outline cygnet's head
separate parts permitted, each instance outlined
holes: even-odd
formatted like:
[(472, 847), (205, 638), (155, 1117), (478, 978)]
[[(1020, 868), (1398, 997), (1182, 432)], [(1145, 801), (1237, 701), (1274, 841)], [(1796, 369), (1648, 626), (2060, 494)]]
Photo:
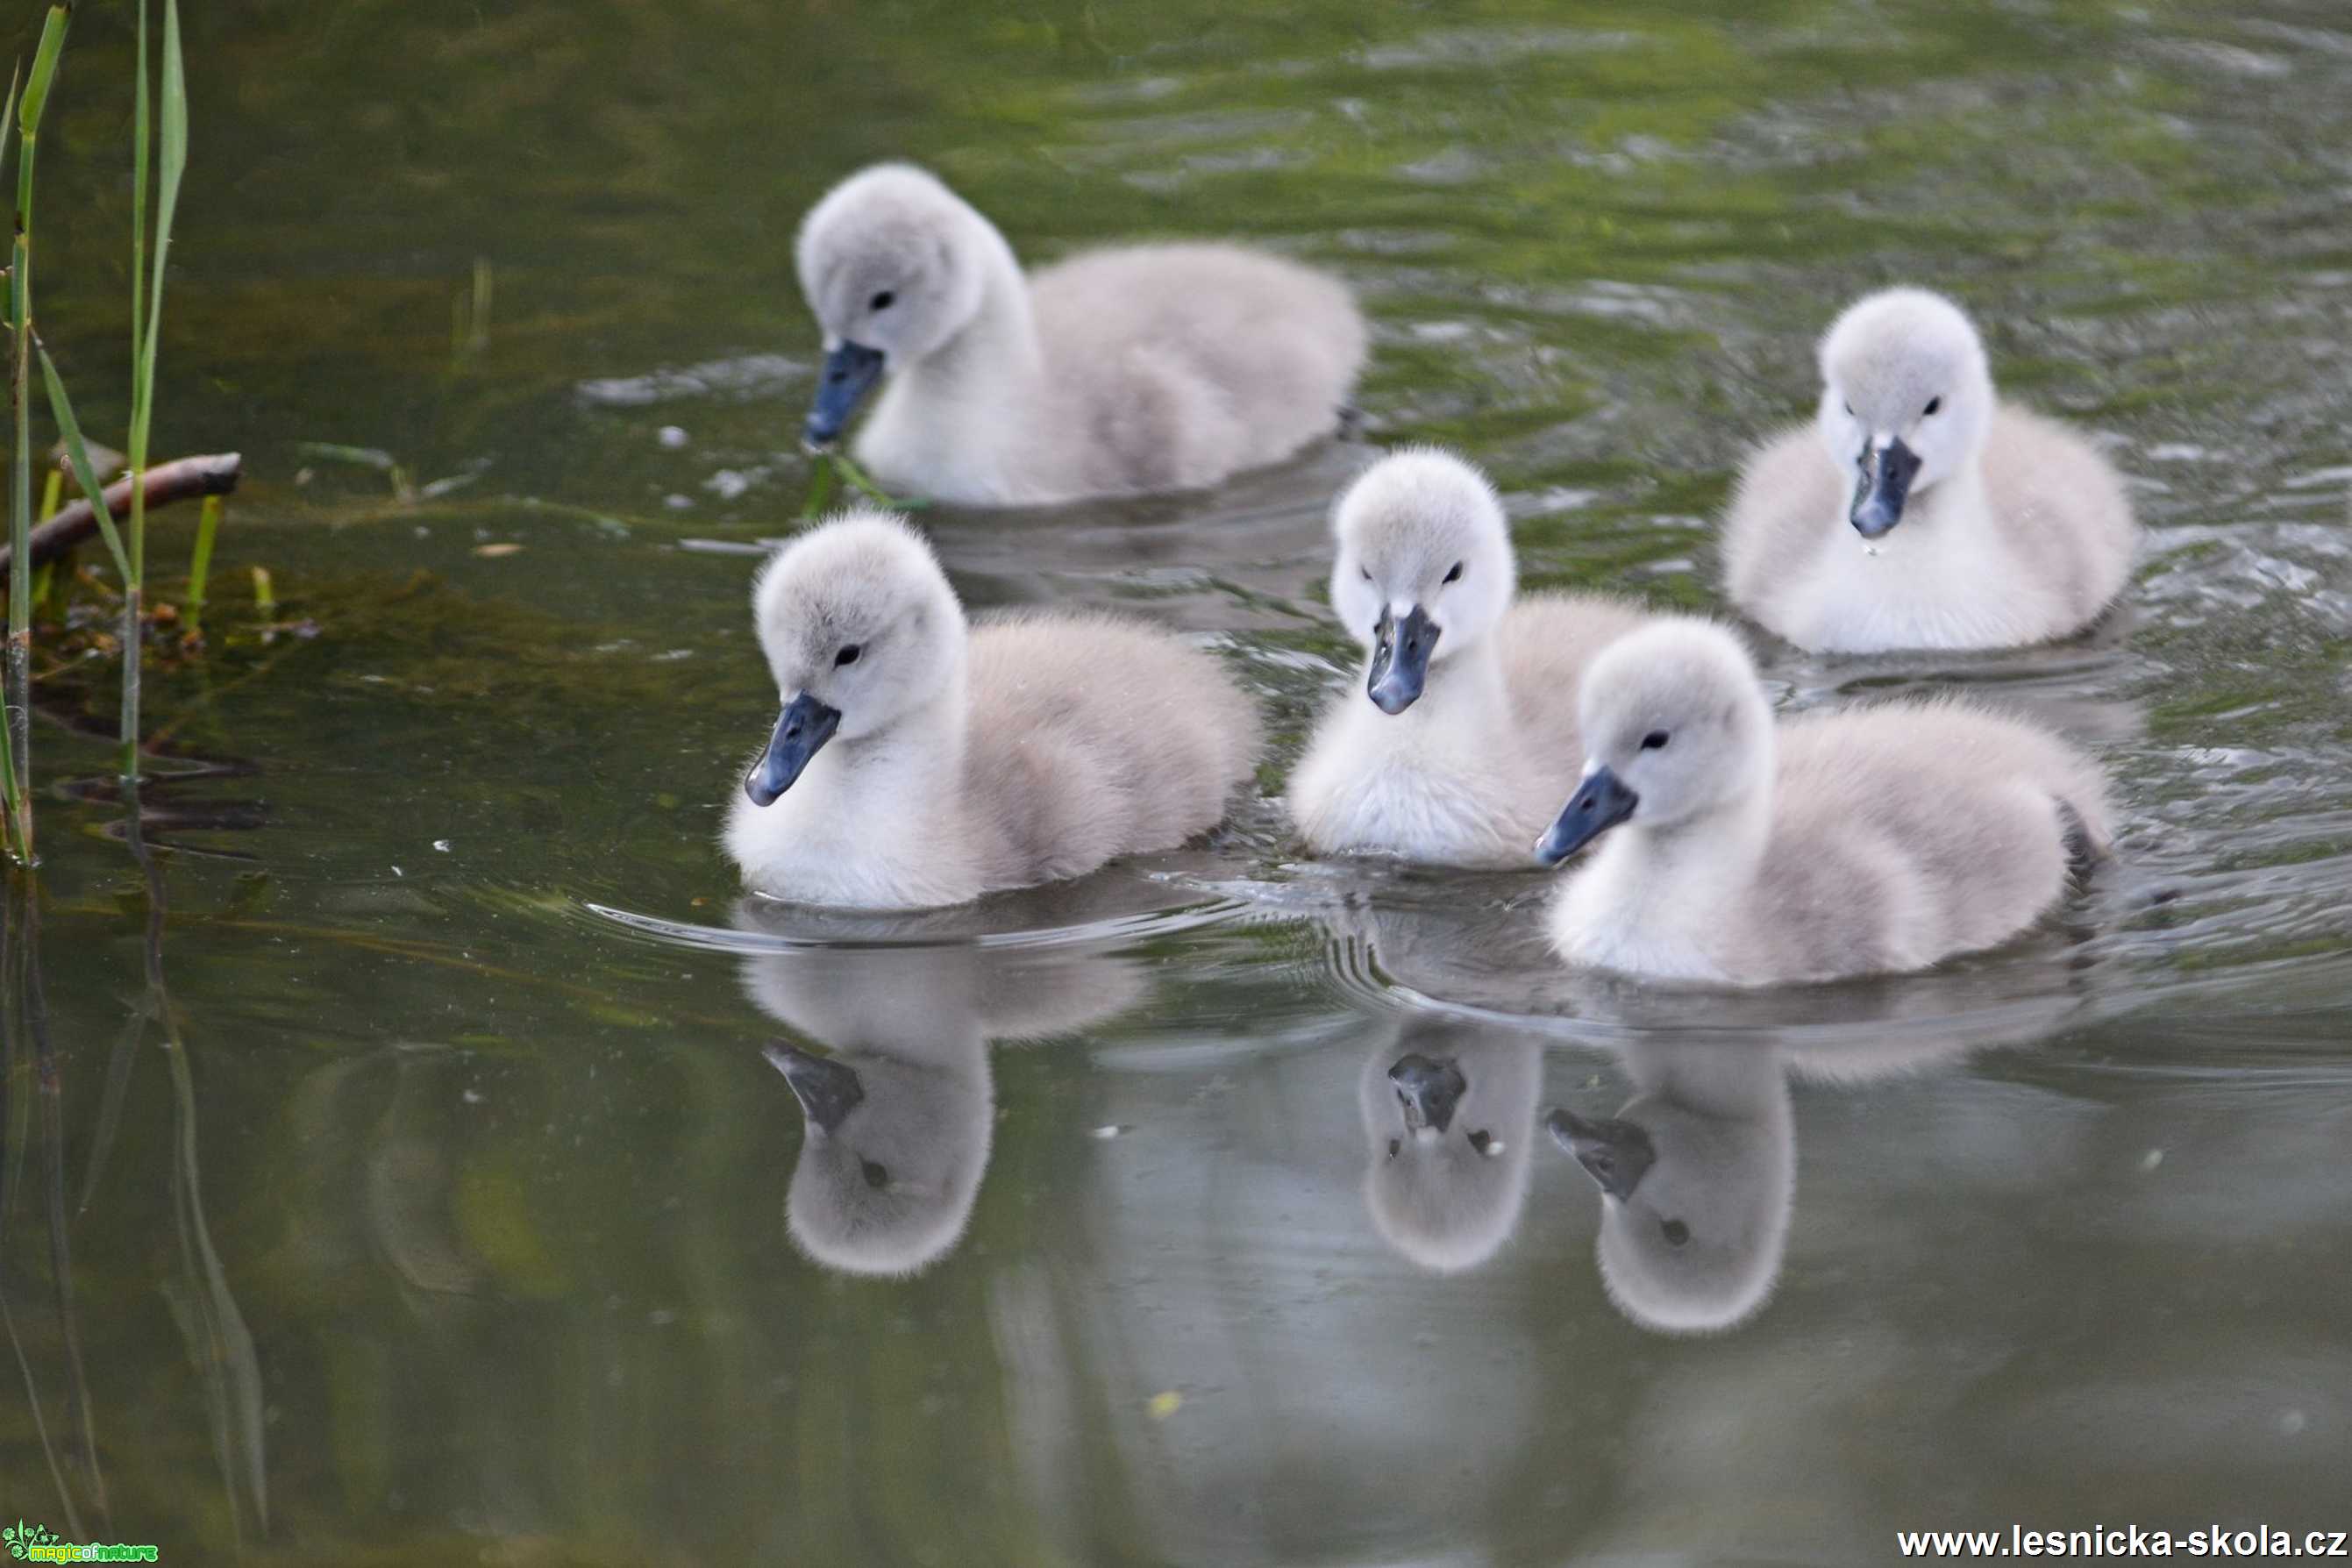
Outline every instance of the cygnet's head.
[(933, 175), (909, 164), (886, 163), (862, 171), (836, 186), (810, 211), (799, 232), (795, 256), (803, 291), (824, 333), (826, 357), (804, 435), (813, 445), (824, 446), (836, 439), (857, 403), (887, 367), (923, 360), (959, 334), (981, 308), (989, 250), (1003, 244), (984, 218)]
[(1495, 1254), (1515, 1231), (1527, 1197), (1540, 1076), (1540, 1051), (1530, 1039), (1482, 1035), (1458, 1026), (1424, 1026), (1374, 1051), (1360, 1080), (1360, 1099), (1369, 1147), (1364, 1197), (1378, 1231), (1395, 1250), (1425, 1268), (1453, 1273), (1479, 1266)]
[(1665, 1332), (1705, 1332), (1732, 1328), (1761, 1308), (1780, 1271), (1793, 1196), (1793, 1128), (1779, 1066), (1758, 1046), (1759, 1069), (1769, 1075), (1752, 1108), (1699, 1107), (1677, 1100), (1671, 1083), (1631, 1100), (1614, 1117), (1592, 1121), (1563, 1109), (1552, 1111), (1546, 1125), (1601, 1190), (1602, 1214), (1596, 1254), (1605, 1287), (1621, 1311), (1641, 1326)]
[(786, 1079), (805, 1116), (806, 1131), (786, 1204), (788, 1232), (805, 1254), (823, 1267), (856, 1275), (906, 1278), (951, 1250), (968, 1221), (989, 1156), (993, 1115), (992, 1089), (984, 1049), (920, 1058), (869, 1050), (822, 1057), (779, 1041), (766, 1047), (766, 1058)]
[(755, 579), (753, 599), (757, 634), (783, 701), (783, 711), (768, 746), (749, 772), (744, 786), (752, 802), (764, 807), (788, 790), (827, 741), (873, 735), (950, 690), (962, 673), (966, 632), (961, 606), (929, 545), (904, 521), (878, 511), (852, 510), (802, 535), (769, 561)]
[(1586, 771), (1566, 807), (1537, 847), (1542, 864), (1555, 865), (1613, 826), (1629, 822), (1641, 828), (1667, 828), (1724, 808), (1768, 787), (1773, 758), (1772, 718), (1748, 653), (1732, 632), (1709, 621), (1676, 617), (1654, 622), (1607, 646), (1587, 668), (1580, 688), (1580, 721), (1588, 753)]
[(1331, 603), (1346, 626), (1372, 655), (1366, 688), (1371, 700), (1388, 713), (1401, 712), (1421, 695), (1431, 663), (1461, 655), (1486, 637), (1508, 607), (1515, 591), (1515, 565), (1504, 510), (1493, 488), (1477, 469), (1451, 453), (1433, 447), (1413, 447), (1391, 454), (1366, 470), (1341, 494), (1332, 512), (1337, 551), (1331, 583)]
[(1975, 459), (1982, 446), (1994, 409), (1995, 395), (1983, 344), (1969, 318), (1950, 300), (1923, 289), (1904, 287), (1866, 296), (1842, 313), (1821, 342), (1820, 358), (1823, 386), (1817, 424), (1832, 462), (1857, 474), (1849, 521), (1865, 539), (1881, 537), (1902, 521), (1908, 497), (1930, 489)]

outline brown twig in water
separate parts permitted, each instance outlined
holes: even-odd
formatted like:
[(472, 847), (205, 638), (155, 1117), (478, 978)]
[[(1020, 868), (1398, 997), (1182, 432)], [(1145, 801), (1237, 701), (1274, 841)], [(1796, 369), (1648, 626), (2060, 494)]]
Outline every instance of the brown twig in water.
[[(144, 501), (149, 508), (193, 498), (234, 492), (241, 476), (241, 454), (229, 453), (186, 458), (151, 467), (145, 473)], [(30, 531), (27, 552), (35, 568), (58, 557), (99, 531), (96, 511), (86, 496), (70, 503)], [(131, 500), (132, 481), (128, 477), (106, 487), (104, 496), (110, 515), (123, 516)], [(0, 544), (0, 582), (8, 578), (13, 563), (11, 549)]]

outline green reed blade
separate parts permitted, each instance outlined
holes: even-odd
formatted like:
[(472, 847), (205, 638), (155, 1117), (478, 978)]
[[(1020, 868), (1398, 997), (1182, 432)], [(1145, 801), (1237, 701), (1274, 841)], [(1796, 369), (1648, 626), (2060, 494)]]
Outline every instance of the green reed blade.
[[(126, 776), (136, 779), (140, 680), (143, 654), (143, 627), (140, 573), (125, 548), (104, 497), (102, 483), (89, 458), (86, 442), (52, 357), (36, 332), (34, 337), (54, 418), (58, 426), (68, 461), (92, 508), (103, 539), (125, 583), (122, 647), (123, 668), (120, 731), (121, 770)], [(144, 489), (144, 475), (133, 472), (133, 495)]]
[(28, 141), (36, 135), (55, 76), (70, 19), (70, 5), (59, 3), (50, 7), (37, 50), (35, 60), (18, 109), (21, 132)]
[(0, 803), (5, 803), (6, 810), (0, 812), (0, 843), (4, 843), (7, 852), (21, 860), (29, 860), (29, 856), (18, 840), (18, 806), (20, 792), (14, 762), (14, 747), (0, 736)]
[(894, 510), (919, 510), (931, 504), (927, 497), (893, 497), (844, 453), (835, 452), (830, 457), (850, 486), (882, 508)]
[(34, 337), (52, 410), (76, 477), (93, 509), (102, 536), (127, 584), (133, 582), (131, 564), (104, 498), (103, 486), (90, 462), (83, 435), (52, 358), (37, 332)]
[(166, 0), (163, 29), (157, 209), (149, 305), (143, 342), (142, 378), (148, 400), (142, 410), (152, 419), (152, 399), (166, 263), (187, 153), (187, 108), (177, 0)]
[(202, 504), (191, 563), (186, 609), (189, 635), (200, 638), (210, 563), (222, 511), (222, 498), (216, 495), (205, 496)]
[(812, 521), (821, 516), (833, 493), (835, 483), (833, 460), (830, 453), (820, 453), (814, 458), (810, 491), (800, 515), (803, 521)]
[[(163, 290), (174, 217), (187, 153), (186, 94), (177, 0), (165, 0), (161, 89), (157, 211), (144, 321), (139, 335), (140, 355), (135, 364), (129, 460), (133, 472), (143, 474), (148, 455)], [(132, 489), (130, 552), (134, 567), (143, 569), (143, 485)]]
[(5, 111), (0, 111), (0, 166), (5, 166), (11, 140), (15, 132), (16, 106), (22, 76), (22, 66), (20, 60), (14, 65)]
[(152, 140), (149, 93), (148, 7), (145, 0), (138, 0), (136, 31), (136, 79), (134, 118), (134, 196), (132, 211), (131, 347), (135, 399), (139, 367), (143, 362), (145, 275), (145, 222), (148, 199), (150, 147)]

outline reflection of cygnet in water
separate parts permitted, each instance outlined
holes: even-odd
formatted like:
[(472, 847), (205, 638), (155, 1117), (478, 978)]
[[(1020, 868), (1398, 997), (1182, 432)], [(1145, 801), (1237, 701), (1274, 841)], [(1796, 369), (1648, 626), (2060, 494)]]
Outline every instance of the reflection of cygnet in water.
[[(944, 946), (820, 947), (751, 954), (743, 963), (746, 994), (767, 1015), (828, 1048), (825, 1055), (781, 1040), (764, 1049), (804, 1113), (806, 1131), (786, 1203), (788, 1233), (812, 1261), (844, 1273), (882, 1277), (912, 1276), (953, 1248), (970, 1218), (989, 1156), (993, 1118), (989, 1039), (1041, 1039), (1072, 1033), (1129, 1009), (1144, 992), (1140, 971), (1116, 957), (1065, 952), (987, 950), (965, 941)], [(745, 926), (762, 923), (747, 900)], [(861, 927), (865, 940), (885, 933)]]
[(1532, 1037), (1489, 1026), (1417, 1019), (1406, 1025), (1398, 1039), (1374, 1049), (1360, 1079), (1360, 1100), (1370, 1150), (1364, 1196), (1378, 1231), (1398, 1252), (1425, 1268), (1447, 1273), (1472, 1268), (1490, 1258), (1515, 1231), (1527, 1197), (1541, 1069), (1540, 1048)]
[(805, 1115), (807, 1130), (786, 1205), (790, 1234), (814, 1261), (847, 1273), (902, 1276), (917, 1272), (954, 1246), (968, 1219), (989, 1154), (992, 1100), (985, 1044), (975, 1026), (943, 1018), (940, 1034), (927, 1047), (848, 1045), (840, 1056), (820, 1057), (782, 1042), (771, 1042), (764, 1054), (783, 1074)]
[(1596, 1121), (1556, 1109), (1547, 1126), (1602, 1191), (1598, 1262), (1611, 1299), (1637, 1324), (1667, 1332), (1696, 1332), (1731, 1329), (1763, 1304), (1780, 1271), (1793, 1197), (1794, 1139), (1790, 1100), (1779, 1052), (1759, 1042), (1642, 1045), (1627, 1050), (1627, 1066), (1639, 1092), (1612, 1117)]
[(2023, 1042), (2012, 1018), (2003, 1033), (1952, 1027), (1913, 1036), (1887, 1034), (1864, 1041), (1646, 1041), (1623, 1047), (1624, 1061), (1638, 1092), (1612, 1117), (1592, 1121), (1567, 1110), (1552, 1110), (1546, 1125), (1602, 1192), (1598, 1262), (1612, 1300), (1636, 1324), (1664, 1332), (1706, 1332), (1734, 1328), (1761, 1310), (1780, 1272), (1793, 1208), (1796, 1138), (1787, 1079), (1791, 1072), (1823, 1087), (1851, 1088), (1955, 1060), (1988, 1045)]

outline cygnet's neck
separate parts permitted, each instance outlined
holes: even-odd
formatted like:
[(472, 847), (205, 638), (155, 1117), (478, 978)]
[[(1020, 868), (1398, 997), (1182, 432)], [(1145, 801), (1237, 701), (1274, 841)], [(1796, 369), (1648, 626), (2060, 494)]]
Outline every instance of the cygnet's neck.
[(1956, 467), (1953, 472), (1925, 490), (1915, 492), (1902, 523), (1893, 531), (1895, 536), (1915, 526), (1922, 531), (1970, 527), (1989, 514), (1990, 505), (1983, 468), (1982, 447), (1969, 452)]
[(1444, 658), (1432, 661), (1426, 672), (1422, 697), (1400, 714), (1383, 717), (1384, 725), (1398, 725), (1397, 736), (1427, 742), (1443, 735), (1485, 753), (1501, 745), (1517, 732), (1511, 720), (1507, 684), (1495, 639), (1489, 635)]
[(969, 215), (973, 252), (982, 268), (980, 304), (966, 326), (929, 355), (906, 368), (909, 394), (925, 401), (1012, 413), (1034, 402), (1045, 385), (1043, 353), (1034, 321), (1027, 282), (1007, 241), (986, 219), (975, 213)]
[(831, 784), (842, 810), (866, 818), (930, 814), (935, 830), (955, 832), (949, 816), (961, 802), (968, 725), (968, 700), (965, 672), (960, 663), (937, 695), (879, 731), (828, 745), (819, 759), (833, 758)]
[(1728, 908), (1753, 882), (1769, 844), (1773, 816), (1774, 753), (1769, 738), (1762, 742), (1762, 754), (1755, 759), (1748, 785), (1716, 808), (1674, 824), (1642, 827), (1636, 816), (1633, 831), (1622, 836), (1637, 887), (1648, 889), (1654, 898), (1689, 914), (1708, 920), (1731, 917)]

